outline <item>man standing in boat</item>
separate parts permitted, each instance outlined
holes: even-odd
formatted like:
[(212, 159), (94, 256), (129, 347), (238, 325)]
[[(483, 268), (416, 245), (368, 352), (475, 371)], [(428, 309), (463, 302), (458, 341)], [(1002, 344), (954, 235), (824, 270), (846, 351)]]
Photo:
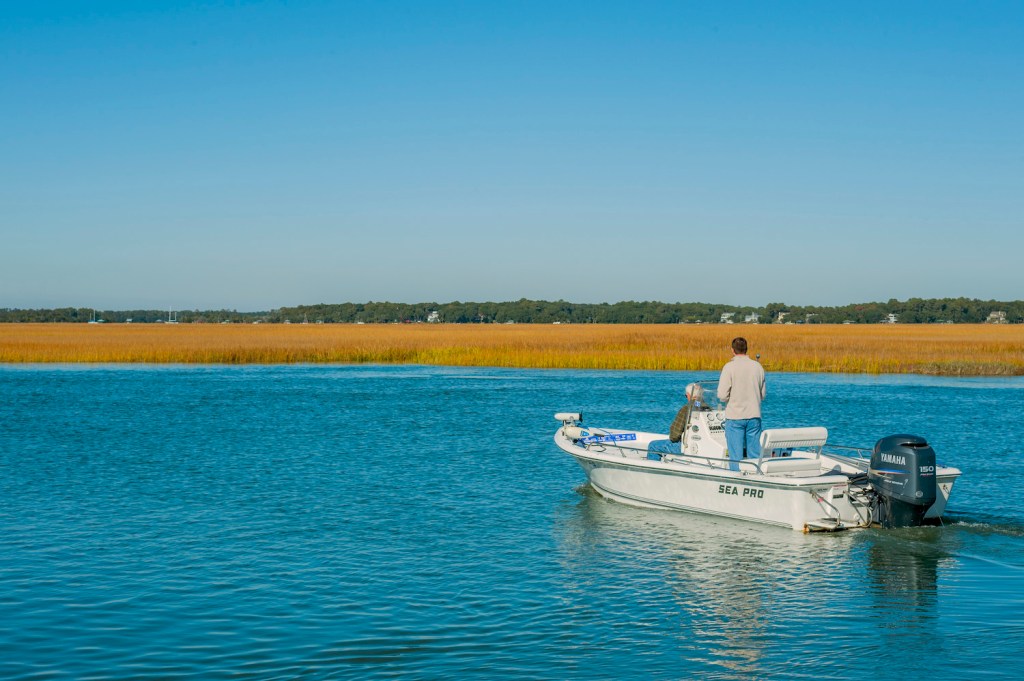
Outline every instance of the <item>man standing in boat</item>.
[(746, 339), (737, 336), (731, 343), (734, 356), (725, 366), (721, 373), (718, 390), (718, 398), (726, 403), (725, 416), (725, 434), (731, 470), (739, 470), (738, 461), (744, 458), (760, 458), (761, 403), (766, 395), (765, 373), (761, 364), (747, 356), (748, 345)]

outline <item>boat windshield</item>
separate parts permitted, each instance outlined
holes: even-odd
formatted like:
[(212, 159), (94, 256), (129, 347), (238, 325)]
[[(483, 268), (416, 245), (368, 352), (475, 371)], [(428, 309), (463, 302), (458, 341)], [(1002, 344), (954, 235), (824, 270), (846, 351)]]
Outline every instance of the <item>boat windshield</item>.
[(696, 401), (700, 402), (700, 406), (708, 408), (713, 411), (725, 410), (725, 405), (717, 396), (718, 383), (717, 379), (712, 381), (700, 381), (695, 383), (698, 388)]

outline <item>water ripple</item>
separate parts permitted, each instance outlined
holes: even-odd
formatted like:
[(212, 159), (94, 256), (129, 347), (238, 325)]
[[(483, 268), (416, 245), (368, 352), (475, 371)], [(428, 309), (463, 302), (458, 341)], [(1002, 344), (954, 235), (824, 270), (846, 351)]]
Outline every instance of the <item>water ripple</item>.
[[(993, 496), (1006, 485), (1003, 469), (984, 453), (956, 444), (975, 435), (935, 418), (955, 386), (922, 379), (855, 381), (809, 376), (773, 377), (772, 419), (823, 423), (856, 445), (901, 420), (929, 423), (929, 439), (965, 471), (945, 527), (810, 536), (722, 519), (628, 508), (594, 495), (578, 468), (550, 445), (554, 410), (587, 407), (594, 421), (630, 415), (640, 427), (661, 428), (674, 413), (673, 395), (694, 375), (659, 373), (510, 371), (421, 367), (37, 368), (0, 369), (0, 677), (13, 679), (294, 678), (853, 678), (869, 667), (910, 678), (1017, 677), (1024, 643), (1024, 515), (1013, 500)], [(1021, 435), (1010, 430), (987, 438), (988, 451), (1012, 452)], [(999, 390), (999, 406), (1010, 411), (1024, 407), (1023, 387)], [(994, 398), (978, 388), (971, 397), (981, 409)], [(892, 417), (892, 401), (906, 405), (898, 420)], [(926, 663), (905, 651), (930, 650)]]

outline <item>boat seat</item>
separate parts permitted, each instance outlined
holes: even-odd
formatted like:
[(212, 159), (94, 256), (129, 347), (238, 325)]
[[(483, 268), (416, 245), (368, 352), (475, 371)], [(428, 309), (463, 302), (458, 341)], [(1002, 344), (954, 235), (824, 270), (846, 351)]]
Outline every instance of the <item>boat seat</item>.
[(760, 462), (761, 471), (766, 474), (820, 473), (821, 469), (821, 461), (816, 458), (786, 457), (762, 459)]
[(794, 449), (819, 449), (827, 442), (828, 430), (823, 427), (802, 427), (798, 428), (767, 429), (762, 432), (760, 438), (760, 445), (763, 456), (770, 457), (776, 452), (780, 454), (785, 451), (790, 452)]

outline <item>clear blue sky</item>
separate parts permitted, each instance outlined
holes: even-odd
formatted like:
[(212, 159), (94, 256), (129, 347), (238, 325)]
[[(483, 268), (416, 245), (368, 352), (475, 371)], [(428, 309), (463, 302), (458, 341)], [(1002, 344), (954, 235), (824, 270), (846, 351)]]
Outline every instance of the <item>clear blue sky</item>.
[(323, 302), (563, 299), (579, 302), (641, 300), (834, 305), (906, 297), (1024, 298), (1024, 2), (325, 2), (2, 2), (0, 6), (0, 307), (217, 308), (252, 310)]

